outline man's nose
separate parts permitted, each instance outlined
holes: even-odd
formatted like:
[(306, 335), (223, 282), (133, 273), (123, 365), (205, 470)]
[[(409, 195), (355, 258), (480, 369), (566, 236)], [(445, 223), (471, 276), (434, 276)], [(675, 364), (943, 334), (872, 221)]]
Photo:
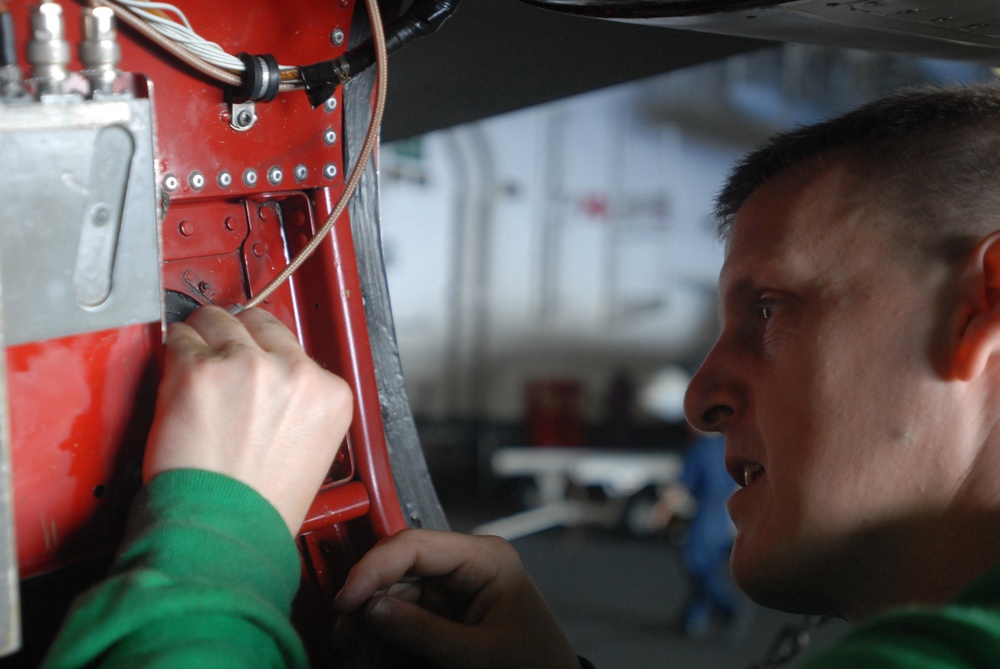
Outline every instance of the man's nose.
[(742, 402), (736, 389), (735, 380), (722, 363), (722, 356), (717, 343), (692, 379), (685, 395), (684, 410), (687, 421), (698, 430), (705, 432), (723, 432), (736, 418)]

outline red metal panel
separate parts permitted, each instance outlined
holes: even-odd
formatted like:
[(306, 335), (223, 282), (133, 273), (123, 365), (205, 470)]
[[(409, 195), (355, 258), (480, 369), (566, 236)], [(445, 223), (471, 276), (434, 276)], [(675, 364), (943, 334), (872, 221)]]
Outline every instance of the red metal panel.
[[(246, 133), (231, 129), (221, 89), (122, 27), (122, 70), (143, 74), (150, 81), (155, 111), (158, 175), (173, 174), (180, 184), (166, 196), (162, 228), (163, 288), (184, 294), (201, 304), (231, 305), (253, 295), (315, 232), (343, 189), (342, 124), (339, 90), (336, 107), (312, 110), (303, 93), (281, 94), (273, 103), (257, 103), (258, 122)], [(162, 332), (160, 322), (9, 348), (16, 520), (22, 573), (34, 575), (110, 549), (116, 542), (130, 496), (138, 488), (142, 449), (152, 412)], [(302, 546), (317, 593), (331, 593), (347, 568), (372, 542), (405, 526), (391, 478), (348, 217), (338, 222), (333, 239), (264, 305), (297, 332), (311, 356), (349, 381), (357, 399), (350, 436), (307, 520)], [(284, 65), (325, 60), (344, 51), (329, 40), (334, 27), (348, 33), (354, 1), (304, 0), (288, 3), (217, 0), (211, 3), (186, 3), (183, 9), (196, 30), (228, 51), (273, 52)], [(7, 1), (25, 38), (30, 2)], [(79, 33), (76, 5), (65, 2), (68, 39), (74, 44)], [(269, 185), (265, 174), (275, 165), (285, 173), (280, 186)], [(251, 189), (240, 180), (245, 169), (256, 169), (259, 182)], [(195, 170), (205, 175), (205, 186), (195, 190), (188, 179)], [(226, 169), (234, 179), (228, 188), (219, 185), (216, 176)], [(297, 182), (292, 175), (297, 165), (305, 165), (309, 176)], [(322, 172), (331, 164), (337, 176), (328, 179)]]

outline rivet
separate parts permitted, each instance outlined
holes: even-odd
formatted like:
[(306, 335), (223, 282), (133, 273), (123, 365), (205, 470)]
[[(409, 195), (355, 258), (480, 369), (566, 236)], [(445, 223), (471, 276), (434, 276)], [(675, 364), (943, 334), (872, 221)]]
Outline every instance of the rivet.
[(324, 110), (328, 112), (334, 111), (337, 107), (337, 101), (335, 97), (331, 97), (325, 101), (324, 106)]
[(333, 30), (331, 34), (331, 41), (334, 46), (339, 46), (343, 44), (345, 39), (345, 35), (342, 29), (338, 27)]
[(193, 171), (189, 176), (189, 183), (192, 188), (196, 190), (201, 190), (205, 185), (205, 177), (201, 172), (197, 171)]
[(223, 170), (218, 173), (217, 178), (217, 184), (222, 188), (228, 188), (232, 183), (232, 176), (229, 171)]
[(308, 244), (309, 240), (308, 236), (305, 233), (301, 232), (296, 236), (296, 240), (300, 247), (304, 247)]
[(328, 145), (332, 145), (336, 142), (337, 138), (337, 134), (332, 128), (325, 131), (323, 137), (324, 143)]
[(198, 288), (200, 292), (204, 294), (211, 290), (211, 286), (207, 281), (203, 281), (199, 283)]
[(298, 164), (294, 169), (294, 177), (296, 181), (301, 182), (305, 180), (308, 176), (308, 168), (302, 164)]
[(324, 167), (323, 172), (324, 176), (328, 179), (332, 179), (335, 178), (338, 172), (336, 165), (332, 163), (327, 163)]
[(176, 190), (179, 186), (179, 180), (175, 176), (171, 174), (164, 175), (163, 184), (164, 189), (168, 191), (172, 191)]
[(270, 220), (271, 216), (271, 211), (270, 207), (266, 205), (263, 205), (258, 208), (258, 218), (262, 221), (266, 221)]
[(195, 226), (192, 221), (188, 220), (182, 220), (179, 225), (179, 231), (182, 236), (187, 237), (191, 237), (195, 232)]
[(247, 168), (243, 173), (242, 178), (245, 185), (249, 187), (253, 187), (256, 185), (258, 178), (257, 172), (252, 168)]
[(96, 226), (103, 226), (111, 220), (112, 214), (110, 208), (104, 204), (98, 204), (93, 209), (91, 213), (91, 221)]
[(229, 232), (235, 231), (236, 227), (235, 219), (231, 216), (227, 216), (224, 220), (224, 226)]
[(283, 178), (283, 170), (278, 166), (272, 166), (267, 173), (267, 178), (270, 184), (274, 186), (278, 185), (282, 182)]
[(264, 255), (264, 248), (262, 243), (258, 242), (253, 244), (252, 248), (252, 252), (255, 257), (259, 258)]

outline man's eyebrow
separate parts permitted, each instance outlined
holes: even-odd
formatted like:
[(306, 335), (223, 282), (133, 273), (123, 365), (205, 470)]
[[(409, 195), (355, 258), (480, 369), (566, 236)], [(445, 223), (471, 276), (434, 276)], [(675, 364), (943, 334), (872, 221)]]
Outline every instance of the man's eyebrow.
[(744, 303), (756, 298), (757, 294), (763, 289), (762, 285), (752, 277), (744, 277), (731, 284), (726, 285), (724, 289), (720, 294), (719, 307), (721, 316), (726, 306), (737, 304)]

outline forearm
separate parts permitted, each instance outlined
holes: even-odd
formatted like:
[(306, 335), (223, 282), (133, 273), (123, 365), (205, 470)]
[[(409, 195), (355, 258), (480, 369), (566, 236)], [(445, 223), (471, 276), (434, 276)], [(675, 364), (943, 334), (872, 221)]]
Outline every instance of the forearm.
[(252, 489), (226, 476), (191, 470), (177, 470), (156, 476), (140, 493), (133, 506), (129, 529), (109, 578), (81, 597), (75, 604), (44, 665), (52, 669), (91, 666), (112, 667), (306, 667), (306, 659), (300, 642), (288, 619), (291, 602), (298, 585), (299, 564), (293, 541), (281, 516)]

